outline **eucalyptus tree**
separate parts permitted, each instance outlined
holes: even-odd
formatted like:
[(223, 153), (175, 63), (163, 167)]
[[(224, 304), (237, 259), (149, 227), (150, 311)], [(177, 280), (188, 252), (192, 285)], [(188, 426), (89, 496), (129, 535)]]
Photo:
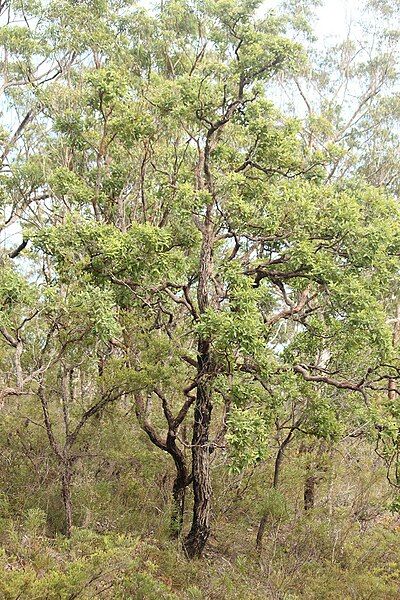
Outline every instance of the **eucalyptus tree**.
[[(277, 74), (283, 82), (303, 72), (306, 59), (300, 46), (286, 35), (287, 19), (264, 11), (256, 0), (165, 1), (154, 12), (123, 2), (54, 2), (43, 7), (49, 39), (75, 60), (59, 77), (34, 91), (40, 109), (33, 124), (42, 134), (34, 155), (16, 162), (31, 193), (37, 194), (32, 219), (26, 210), (20, 219), (33, 243), (32, 257), (36, 268), (48, 274), (43, 286), (62, 290), (70, 304), (90, 290), (82, 315), (68, 316), (60, 331), (84, 322), (104, 328), (101, 333), (89, 329), (76, 344), (80, 362), (86, 355), (93, 383), (85, 410), (76, 417), (75, 429), (95, 407), (124, 395), (133, 400), (140, 425), (157, 448), (170, 454), (175, 466), (173, 528), (179, 534), (184, 522), (185, 492), (190, 484), (194, 490), (191, 527), (182, 544), (188, 557), (201, 556), (211, 531), (212, 497), (212, 455), (229, 447), (233, 469), (262, 459), (276, 423), (285, 425), (287, 407), (291, 428), (304, 419), (313, 435), (323, 437), (341, 428), (337, 423), (381, 406), (381, 382), (398, 377), (386, 310), (386, 298), (398, 280), (399, 208), (387, 191), (344, 176), (338, 181), (331, 177), (332, 149), (309, 144), (303, 122), (278, 110), (270, 99)], [(53, 392), (51, 377), (37, 390), (54, 453), (69, 451), (66, 473), (71, 474), (71, 426), (61, 434), (62, 447), (53, 434), (44, 392), (62, 395), (63, 370)], [(117, 394), (105, 395), (95, 373), (96, 360), (100, 371), (105, 360)], [(107, 328), (100, 310), (103, 296), (116, 327)], [(8, 193), (19, 193), (16, 177), (7, 179)], [(97, 338), (103, 344), (100, 355), (94, 355)], [(62, 368), (78, 368), (73, 357)]]
[[(94, 51), (91, 60), (73, 80), (73, 94), (69, 81), (49, 87), (42, 96), (47, 115), (54, 121), (54, 130), (60, 134), (58, 151), (71, 148), (55, 159), (53, 169), (43, 183), (58, 203), (90, 206), (98, 226), (82, 223), (58, 229), (36, 235), (39, 242), (56, 256), (75, 242), (68, 235), (82, 236), (83, 249), (90, 252), (93, 242), (102, 258), (94, 264), (93, 259), (75, 262), (72, 267), (89, 271), (98, 283), (106, 281), (122, 288), (120, 302), (126, 304), (126, 287), (133, 292), (128, 313), (139, 306), (142, 314), (146, 311), (141, 296), (158, 295), (155, 305), (147, 302), (151, 311), (161, 313), (161, 327), (171, 336), (169, 312), (174, 303), (188, 311), (187, 317), (197, 329), (216, 293), (211, 284), (214, 245), (227, 239), (223, 223), (212, 223), (219, 211), (209, 162), (223, 130), (246, 104), (255, 101), (261, 90), (253, 89), (256, 83), (270, 77), (277, 70), (295, 62), (297, 46), (279, 36), (280, 23), (273, 18), (257, 25), (250, 18), (256, 3), (238, 4), (227, 18), (224, 12), (227, 6), (217, 3), (204, 10), (201, 5), (184, 12), (184, 5), (164, 5), (155, 37), (150, 34), (144, 57), (121, 36), (118, 52), (101, 58)], [(200, 554), (209, 535), (210, 501), (210, 442), (211, 388), (216, 373), (208, 334), (203, 335), (200, 327), (184, 349), (194, 352), (192, 357), (182, 356), (183, 363), (195, 370), (182, 389), (187, 398), (174, 418), (162, 391), (152, 389), (161, 399), (168, 426), (166, 442), (156, 435), (148, 419), (148, 403), (144, 404), (139, 393), (136, 397), (138, 418), (153, 441), (172, 455), (178, 470), (174, 491), (176, 501), (182, 511), (181, 491), (192, 481), (194, 490), (194, 517), (186, 548), (189, 555)], [(194, 402), (195, 406), (192, 446), (192, 474), (184, 465), (182, 453), (175, 440), (178, 428)], [(67, 277), (66, 259), (76, 261), (77, 255), (68, 251), (59, 260), (61, 277)], [(168, 56), (166, 45), (172, 35), (176, 37), (177, 56)], [(124, 334), (138, 354), (141, 335)], [(148, 315), (143, 327), (147, 335), (154, 326)], [(171, 154), (169, 140), (173, 137), (173, 171), (169, 173)], [(181, 98), (175, 115), (172, 104), (177, 93)], [(125, 26), (138, 36), (131, 19)], [(124, 246), (129, 254), (118, 264)], [(125, 73), (128, 60), (132, 62), (132, 73)], [(110, 251), (116, 254), (105, 260), (105, 255)], [(114, 50), (112, 41), (106, 51)], [(167, 315), (167, 323), (163, 323), (163, 314)]]

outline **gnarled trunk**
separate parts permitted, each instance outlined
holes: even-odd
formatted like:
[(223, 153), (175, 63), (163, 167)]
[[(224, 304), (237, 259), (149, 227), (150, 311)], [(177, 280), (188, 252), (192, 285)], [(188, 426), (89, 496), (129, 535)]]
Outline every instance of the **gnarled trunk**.
[(172, 493), (173, 501), (170, 529), (172, 538), (178, 538), (181, 533), (183, 525), (186, 491), (186, 489), (190, 481), (187, 471), (186, 462), (183, 454), (180, 449), (176, 446), (174, 434), (173, 437), (170, 432), (167, 439), (167, 446), (174, 460), (176, 471), (176, 475), (174, 480)]
[(135, 407), (140, 426), (147, 434), (152, 443), (172, 457), (175, 465), (176, 471), (172, 492), (172, 512), (170, 526), (171, 537), (176, 538), (180, 536), (183, 524), (186, 489), (191, 482), (191, 478), (188, 474), (187, 462), (183, 452), (176, 443), (177, 434), (180, 425), (188, 410), (192, 403), (192, 399), (186, 402), (178, 415), (175, 419), (172, 413), (167, 400), (160, 390), (154, 391), (162, 401), (163, 410), (169, 427), (166, 439), (163, 439), (151, 423), (149, 415), (149, 402), (145, 402), (142, 394), (136, 392), (135, 397), (136, 403)]

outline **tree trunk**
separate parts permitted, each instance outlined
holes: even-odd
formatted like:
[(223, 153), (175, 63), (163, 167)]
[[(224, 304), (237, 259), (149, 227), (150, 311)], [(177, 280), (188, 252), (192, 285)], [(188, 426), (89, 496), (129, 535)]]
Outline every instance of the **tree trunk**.
[(73, 513), (71, 491), (72, 471), (70, 461), (64, 464), (64, 469), (61, 480), (62, 486), (62, 494), (65, 516), (65, 535), (69, 538), (71, 537), (73, 521)]
[(173, 456), (176, 468), (176, 475), (173, 486), (173, 503), (170, 528), (172, 538), (178, 538), (181, 533), (183, 525), (186, 490), (189, 482), (186, 465), (183, 455), (174, 443), (174, 451)]
[(312, 452), (316, 452), (316, 457), (311, 461), (309, 463), (306, 470), (306, 476), (304, 484), (303, 501), (303, 506), (305, 511), (308, 511), (314, 508), (315, 502), (315, 498), (316, 486), (322, 481), (323, 477), (322, 473), (326, 471), (326, 467), (324, 466), (322, 458), (324, 453), (326, 450), (325, 442), (321, 440), (318, 447), (312, 445), (308, 446), (304, 445), (301, 450), (303, 452), (307, 452), (312, 456)]
[(170, 455), (174, 461), (176, 472), (172, 492), (172, 510), (170, 526), (170, 531), (171, 537), (176, 538), (180, 536), (183, 524), (185, 498), (186, 492), (186, 488), (192, 480), (189, 476), (186, 459), (183, 452), (176, 443), (177, 432), (182, 419), (174, 419), (166, 399), (158, 389), (156, 393), (162, 400), (164, 413), (169, 425), (167, 437), (165, 442), (161, 437), (150, 422), (148, 414), (148, 407), (145, 403), (141, 394), (137, 393), (135, 396), (136, 404), (135, 408), (139, 423), (142, 428), (147, 434), (152, 443), (162, 450)]
[(268, 518), (268, 515), (265, 513), (261, 518), (257, 532), (256, 543), (256, 549), (260, 551), (262, 550), (262, 548), (263, 538)]
[(306, 511), (310, 510), (314, 508), (315, 498), (315, 491), (316, 477), (311, 475), (306, 478), (305, 482), (304, 491), (304, 510)]
[[(191, 528), (183, 546), (188, 558), (200, 557), (204, 549), (210, 533), (211, 494), (212, 490), (210, 475), (210, 450), (209, 435), (212, 407), (212, 382), (215, 375), (210, 352), (210, 340), (200, 336), (198, 341), (197, 372), (197, 385), (192, 442), (192, 472), (194, 500), (192, 522)], [(213, 185), (209, 165), (210, 155), (212, 148), (210, 133), (207, 138), (204, 156), (199, 157), (199, 166), (202, 165), (207, 188), (213, 199), (207, 207), (202, 234), (197, 294), (199, 314), (204, 314), (210, 305), (210, 297), (209, 286), (212, 274), (213, 258), (214, 228), (212, 215), (214, 203)], [(199, 188), (203, 182), (199, 180)]]
[(184, 550), (189, 558), (200, 557), (204, 549), (210, 533), (211, 486), (210, 473), (210, 456), (209, 431), (212, 409), (210, 379), (212, 369), (210, 361), (209, 342), (204, 340), (200, 340), (198, 346), (199, 353), (198, 360), (199, 379), (197, 389), (192, 444), (193, 488), (194, 495), (193, 516), (191, 529), (184, 543)]
[(280, 468), (283, 458), (286, 446), (288, 442), (286, 443), (282, 443), (282, 445), (280, 446), (276, 456), (274, 470), (273, 487), (276, 489), (278, 486), (279, 479), (280, 473)]

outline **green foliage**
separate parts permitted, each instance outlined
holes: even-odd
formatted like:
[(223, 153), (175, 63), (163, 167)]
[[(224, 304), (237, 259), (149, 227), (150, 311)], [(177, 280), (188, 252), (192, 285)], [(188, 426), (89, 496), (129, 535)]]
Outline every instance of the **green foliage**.
[(229, 444), (230, 455), (231, 459), (230, 468), (232, 472), (240, 472), (243, 468), (261, 461), (266, 457), (271, 426), (269, 413), (261, 414), (258, 408), (236, 409), (231, 410), (228, 420), (228, 429), (227, 440)]
[(344, 426), (340, 421), (337, 409), (332, 401), (321, 396), (314, 399), (307, 405), (305, 412), (305, 425), (314, 436), (328, 440), (337, 440), (345, 433)]
[(288, 509), (286, 500), (282, 493), (275, 489), (276, 488), (271, 488), (266, 494), (263, 500), (261, 508), (261, 515), (266, 515), (270, 522), (279, 522), (288, 518)]

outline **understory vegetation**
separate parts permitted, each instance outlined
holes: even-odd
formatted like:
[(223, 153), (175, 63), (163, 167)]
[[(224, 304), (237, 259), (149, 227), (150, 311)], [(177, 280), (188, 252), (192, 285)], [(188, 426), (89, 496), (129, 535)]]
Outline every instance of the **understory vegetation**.
[[(170, 599), (231, 599), (300, 598), (313, 599), (362, 598), (397, 599), (399, 578), (399, 518), (391, 510), (391, 496), (387, 489), (384, 469), (370, 455), (370, 449), (358, 441), (323, 454), (314, 509), (305, 513), (303, 505), (304, 478), (308, 463), (296, 448), (288, 457), (279, 493), (265, 487), (273, 474), (267, 466), (247, 470), (239, 475), (226, 477), (227, 465), (221, 460), (214, 465), (213, 532), (202, 560), (189, 563), (181, 550), (179, 540), (170, 540), (169, 523), (171, 511), (170, 491), (174, 475), (167, 460), (154, 460), (152, 448), (141, 435), (125, 437), (127, 428), (125, 412), (112, 416), (83, 465), (77, 465), (74, 493), (77, 526), (68, 540), (59, 532), (63, 511), (57, 480), (57, 466), (41, 456), (45, 439), (37, 435), (28, 456), (15, 437), (13, 457), (8, 449), (2, 459), (2, 496), (0, 596), (9, 599), (130, 598), (147, 600)], [(268, 515), (262, 553), (254, 548), (258, 523), (263, 513)], [(113, 451), (109, 452), (110, 439), (118, 440)], [(29, 497), (25, 492), (29, 481)]]

